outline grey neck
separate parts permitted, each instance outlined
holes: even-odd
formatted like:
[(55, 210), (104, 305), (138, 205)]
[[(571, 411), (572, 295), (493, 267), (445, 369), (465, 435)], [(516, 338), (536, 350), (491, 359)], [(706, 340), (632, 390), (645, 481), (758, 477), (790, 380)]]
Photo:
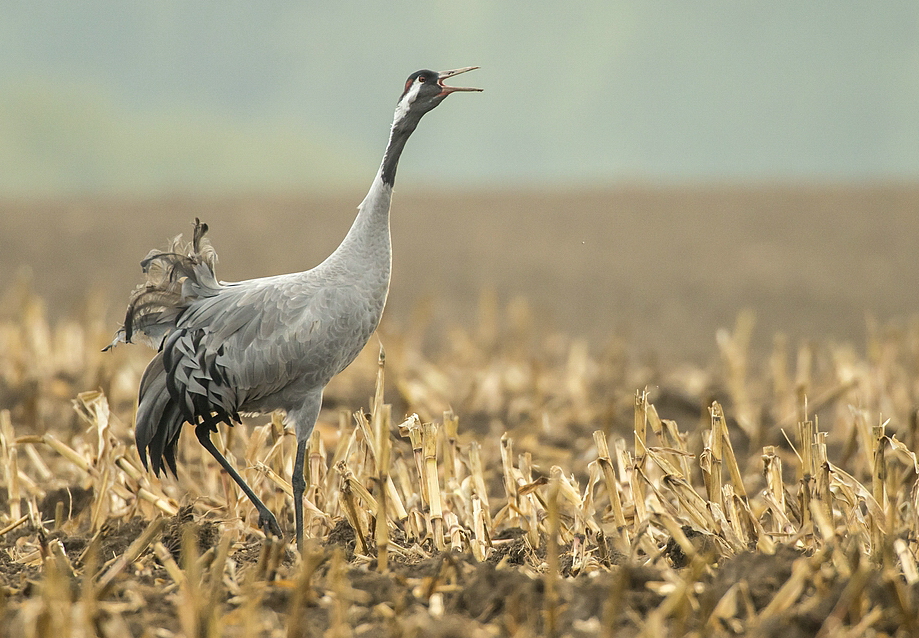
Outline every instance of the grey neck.
[(408, 139), (417, 126), (417, 119), (405, 117), (393, 124), (388, 144), (381, 165), (367, 194), (359, 207), (359, 211), (348, 233), (340, 245), (326, 261), (328, 265), (344, 263), (350, 265), (348, 269), (357, 268), (368, 274), (373, 272), (385, 274), (387, 286), (391, 264), (391, 243), (389, 217), (392, 193), (398, 163)]

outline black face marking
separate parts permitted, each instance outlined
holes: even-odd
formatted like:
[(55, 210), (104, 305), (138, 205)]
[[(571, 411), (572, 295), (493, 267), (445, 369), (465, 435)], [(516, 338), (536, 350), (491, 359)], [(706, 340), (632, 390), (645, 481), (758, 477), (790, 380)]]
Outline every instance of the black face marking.
[(425, 83), (436, 84), (439, 74), (433, 71), (425, 69), (422, 69), (410, 75), (406, 81), (404, 89), (401, 98), (408, 92), (416, 80)]

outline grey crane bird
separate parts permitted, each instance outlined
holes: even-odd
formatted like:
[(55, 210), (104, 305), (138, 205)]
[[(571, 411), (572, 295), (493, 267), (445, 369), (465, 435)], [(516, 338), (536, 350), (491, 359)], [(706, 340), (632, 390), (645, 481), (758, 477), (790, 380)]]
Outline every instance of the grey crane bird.
[(468, 67), (439, 73), (424, 69), (409, 76), (399, 100), (381, 166), (346, 237), (330, 256), (312, 270), (230, 283), (217, 281), (214, 271), (216, 254), (205, 237), (207, 226), (196, 220), (193, 241), (184, 246), (178, 236), (168, 251), (152, 251), (141, 263), (148, 279), (132, 295), (123, 325), (108, 348), (137, 336), (159, 350), (145, 370), (140, 384), (135, 436), (140, 459), (158, 475), (165, 469), (176, 472), (176, 446), (183, 423), (194, 424), (196, 437), (240, 487), (258, 510), (260, 527), (268, 534), (283, 536), (279, 522), (210, 440), (220, 421), (232, 426), (241, 413), (263, 413), (282, 409), (296, 432), (297, 448), (292, 480), (297, 544), (302, 549), (303, 522), (304, 464), (307, 442), (319, 415), (324, 387), (357, 356), (379, 324), (388, 292), (391, 271), (390, 206), (397, 165), (405, 144), (424, 114), (439, 105), (452, 92), (482, 90), (444, 85), (445, 79), (478, 68)]

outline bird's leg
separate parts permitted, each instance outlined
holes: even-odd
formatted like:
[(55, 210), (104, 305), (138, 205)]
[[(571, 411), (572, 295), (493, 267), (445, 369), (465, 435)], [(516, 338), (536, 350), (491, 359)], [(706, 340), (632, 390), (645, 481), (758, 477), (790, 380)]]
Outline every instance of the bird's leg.
[(254, 505), (259, 514), (259, 526), (267, 535), (272, 534), (283, 539), (283, 534), (275, 517), (249, 486), (241, 476), (218, 450), (210, 438), (211, 426), (206, 423), (202, 422), (195, 426), (195, 433), (202, 446), (209, 451), (212, 455), (243, 491)]
[(295, 427), (297, 443), (297, 449), (291, 481), (293, 490), (297, 544), (298, 550), (302, 555), (303, 545), (303, 497), (306, 485), (304, 474), (304, 468), (307, 449), (310, 436), (313, 432), (321, 408), (322, 396), (322, 389), (320, 388), (306, 394), (302, 407), (298, 409), (288, 413), (288, 417)]
[(292, 480), (295, 514), (296, 538), (298, 551), (302, 554), (303, 548), (303, 496), (306, 485), (304, 474), (304, 467), (308, 438), (298, 440), (295, 462), (292, 476)]

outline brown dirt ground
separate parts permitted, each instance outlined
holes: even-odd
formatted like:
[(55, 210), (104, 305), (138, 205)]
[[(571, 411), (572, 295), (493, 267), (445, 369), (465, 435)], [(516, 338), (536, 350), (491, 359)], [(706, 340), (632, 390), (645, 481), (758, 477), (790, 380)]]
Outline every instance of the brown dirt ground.
[[(513, 554), (527, 551), (522, 541), (478, 564), (467, 554), (441, 553), (419, 561), (394, 559), (386, 576), (369, 569), (345, 567), (350, 599), (356, 604), (349, 610), (349, 620), (359, 636), (393, 635), (391, 626), (375, 611), (384, 604), (403, 617), (400, 629), (413, 625), (404, 618), (418, 615), (417, 632), (409, 635), (454, 638), (475, 635), (481, 625), (500, 626), (503, 635), (542, 635), (546, 630), (547, 593), (544, 580), (516, 569), (498, 569), (498, 563), (518, 564)], [(563, 579), (557, 583), (558, 635), (583, 638), (596, 635), (601, 625), (615, 628), (615, 636), (634, 636), (637, 622), (661, 604), (664, 596), (651, 591), (647, 584), (666, 579), (661, 569), (622, 563), (619, 569), (586, 577), (565, 570), (572, 557), (570, 545), (560, 552)], [(750, 551), (721, 561), (712, 575), (701, 579), (705, 590), (694, 618), (705, 620), (730, 586), (743, 582), (749, 584), (749, 602), (754, 612), (762, 611), (791, 576), (793, 562), (803, 555), (796, 549), (780, 546), (773, 556)], [(152, 624), (167, 631), (181, 632), (171, 594), (163, 589), (170, 577), (148, 549), (140, 560), (148, 566), (131, 578), (121, 578), (110, 596), (116, 601), (130, 599), (129, 590), (144, 597), (144, 613), (126, 614), (131, 635), (142, 637)], [(757, 635), (766, 638), (804, 638), (815, 635), (844, 594), (848, 580), (837, 575), (822, 582), (822, 591), (804, 591), (804, 601), (779, 621), (770, 620), (759, 627)], [(5, 536), (0, 544), (0, 587), (17, 592), (16, 598), (42, 596), (41, 568), (19, 566), (8, 559), (4, 549), (35, 532), (26, 528)], [(171, 549), (178, 563), (182, 532), (190, 525), (201, 553), (215, 546), (218, 539), (217, 525), (205, 520), (193, 520), (191, 506), (170, 519), (161, 535), (155, 539)], [(260, 596), (261, 608), (282, 615), (290, 613), (294, 605), (294, 588), (288, 585), (295, 557), (289, 548), (276, 566), (282, 578)], [(299, 617), (288, 616), (288, 636), (319, 636), (330, 627), (329, 609), (312, 597), (301, 607)], [(100, 556), (118, 557), (149, 523), (139, 517), (103, 529), (99, 537)], [(329, 579), (337, 547), (353, 557), (354, 534), (342, 520), (318, 550), (321, 555), (314, 577)], [(239, 572), (256, 569), (263, 549), (261, 542), (252, 540), (235, 549), (230, 557)], [(444, 616), (433, 625), (427, 616), (426, 588), (451, 583), (444, 598)], [(882, 606), (892, 593), (877, 572), (870, 577), (866, 589), (866, 606)], [(60, 540), (69, 556), (76, 556), (89, 546), (91, 539), (54, 531), (46, 540)], [(902, 618), (888, 605), (883, 617), (873, 624), (874, 629), (892, 636), (902, 630)], [(691, 621), (686, 627), (671, 627), (672, 636), (703, 629)], [(82, 578), (71, 581), (72, 599), (79, 598)], [(7, 627), (0, 636), (13, 636), (16, 628)], [(73, 561), (74, 568), (83, 568), (83, 558)], [(859, 560), (852, 544), (853, 568)]]

